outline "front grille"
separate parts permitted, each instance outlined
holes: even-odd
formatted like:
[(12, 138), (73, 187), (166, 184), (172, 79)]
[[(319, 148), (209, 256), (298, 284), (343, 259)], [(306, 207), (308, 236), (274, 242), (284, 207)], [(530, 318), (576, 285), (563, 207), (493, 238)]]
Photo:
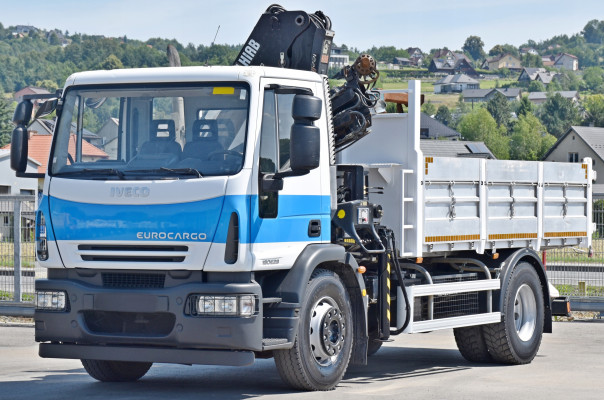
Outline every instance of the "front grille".
[(80, 256), (83, 261), (101, 262), (143, 262), (147, 263), (170, 262), (183, 262), (188, 254), (188, 246), (170, 246), (154, 245), (150, 246), (130, 245), (106, 245), (102, 244), (96, 245), (87, 244), (85, 245), (78, 245), (78, 249)]
[[(457, 294), (433, 296), (433, 317), (436, 319), (471, 315), (479, 313), (479, 292), (467, 292)], [(467, 273), (465, 274), (459, 274), (440, 276), (434, 276), (432, 281), (436, 284), (477, 280), (479, 275), (475, 273)], [(420, 298), (416, 298), (414, 306), (415, 311), (414, 320), (419, 321), (423, 321), (428, 320), (428, 297), (425, 296)]]
[(110, 288), (164, 288), (165, 280), (165, 274), (157, 273), (101, 273), (102, 277), (103, 287)]
[(175, 324), (175, 315), (170, 313), (143, 313), (121, 312), (94, 311), (90, 310), (83, 313), (85, 324), (90, 331), (97, 334), (108, 334), (128, 336), (135, 336), (156, 337), (167, 336), (172, 330)]

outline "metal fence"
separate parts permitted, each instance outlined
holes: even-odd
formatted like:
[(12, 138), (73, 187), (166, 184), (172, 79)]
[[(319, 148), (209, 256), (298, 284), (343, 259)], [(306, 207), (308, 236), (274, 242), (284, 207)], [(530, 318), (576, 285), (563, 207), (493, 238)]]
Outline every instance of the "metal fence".
[(18, 196), (0, 196), (0, 315), (33, 315), (34, 287), (35, 276), (40, 276), (46, 272), (43, 268), (36, 269), (35, 264), (35, 211), (37, 207), (35, 195), (22, 195)]
[[(33, 315), (34, 287), (35, 278), (45, 277), (46, 269), (35, 267), (35, 212), (37, 205), (35, 196), (23, 196), (0, 196), (0, 315)], [(573, 310), (594, 311), (604, 312), (604, 200), (595, 200), (593, 204), (593, 217), (596, 227), (591, 251), (576, 247), (548, 250), (544, 254), (548, 277), (551, 283), (559, 290), (560, 294), (570, 297)]]
[(604, 312), (604, 200), (600, 199), (593, 201), (593, 221), (596, 225), (591, 250), (577, 247), (571, 247), (546, 251), (544, 256), (549, 280), (559, 291), (561, 295), (570, 297), (572, 309), (578, 311), (597, 311)]

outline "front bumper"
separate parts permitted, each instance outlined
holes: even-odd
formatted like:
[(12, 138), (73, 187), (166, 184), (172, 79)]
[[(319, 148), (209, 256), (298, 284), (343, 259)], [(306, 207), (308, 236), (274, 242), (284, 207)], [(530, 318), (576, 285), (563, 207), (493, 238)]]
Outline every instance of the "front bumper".
[(146, 289), (117, 289), (88, 284), (79, 280), (50, 279), (36, 281), (36, 290), (62, 290), (68, 293), (68, 311), (55, 311), (35, 310), (35, 337), (37, 342), (51, 342), (39, 345), (41, 357), (103, 359), (118, 360), (207, 364), (245, 365), (253, 361), (253, 351), (262, 351), (262, 307), (258, 307), (256, 314), (252, 317), (192, 316), (186, 314), (185, 309), (189, 294), (225, 294), (229, 295), (254, 294), (260, 305), (262, 300), (261, 288), (256, 282), (236, 283), (214, 283), (188, 282), (173, 287)]

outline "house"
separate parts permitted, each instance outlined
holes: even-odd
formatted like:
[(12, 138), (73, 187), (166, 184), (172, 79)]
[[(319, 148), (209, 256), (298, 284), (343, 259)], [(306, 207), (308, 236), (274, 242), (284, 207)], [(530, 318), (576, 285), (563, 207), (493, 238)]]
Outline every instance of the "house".
[(442, 78), (438, 81), (434, 83), (434, 93), (444, 93), (461, 92), (467, 89), (479, 89), (480, 85), (478, 81), (464, 74), (456, 74), (454, 75), (448, 75)]
[(575, 71), (579, 69), (578, 60), (576, 56), (566, 53), (560, 53), (555, 59), (553, 67)]
[(411, 59), (402, 57), (394, 57), (392, 64), (402, 66), (409, 66), (413, 65), (413, 63)]
[(520, 100), (522, 92), (520, 88), (507, 88), (505, 89), (495, 88), (493, 89), (468, 89), (463, 91), (462, 94), (464, 102), (468, 102), (473, 104), (476, 102), (485, 102), (489, 100), (498, 92), (504, 95), (509, 101), (513, 101)]
[(546, 85), (550, 83), (558, 74), (557, 72), (552, 72), (548, 71), (544, 68), (523, 68), (521, 73), (518, 79), (519, 82), (529, 83), (533, 81), (539, 81)]
[(439, 59), (433, 58), (428, 68), (429, 72), (433, 73), (456, 74), (464, 74), (470, 76), (477, 76), (478, 74), (469, 62), (464, 58), (459, 58), (461, 59), (450, 61), (452, 60), (437, 58)]
[[(103, 139), (98, 134), (94, 133), (89, 130), (84, 128), (82, 129), (82, 133), (84, 140), (96, 147), (102, 147), (103, 143)], [(46, 134), (48, 131), (51, 135), (54, 131), (56, 122), (55, 120), (43, 120), (45, 119), (37, 121), (48, 129), (44, 130), (44, 129), (36, 129), (36, 133), (41, 134)], [(72, 122), (71, 127), (71, 134), (74, 135), (76, 134), (77, 128), (76, 122)], [(36, 121), (30, 125), (39, 128), (41, 125), (35, 125)], [(30, 133), (35, 129), (30, 129), (29, 127)]]
[(53, 34), (55, 35), (58, 40), (59, 44), (64, 47), (70, 44), (71, 43), (71, 39), (67, 39), (63, 34), (61, 31), (55, 29), (50, 31), (46, 33), (46, 39), (49, 43), (50, 42)]
[(102, 140), (100, 147), (108, 154), (117, 154), (117, 141), (119, 124), (119, 120), (116, 118), (109, 118), (105, 124), (100, 128), (97, 134)]
[(522, 67), (521, 61), (513, 55), (506, 53), (498, 56), (490, 57), (485, 60), (481, 66), (482, 69), (487, 69), (492, 71), (500, 69), (505, 68), (513, 70), (520, 70)]
[[(527, 95), (529, 100), (530, 101), (535, 104), (543, 104), (547, 99), (549, 92), (532, 92)], [(579, 95), (577, 91), (556, 91), (555, 93), (560, 94), (563, 98), (572, 100), (573, 102), (578, 103), (579, 99), (580, 99)]]
[(409, 57), (415, 66), (421, 66), (424, 62), (424, 57), (423, 53), (420, 48), (414, 47), (410, 47), (406, 49), (406, 50), (409, 55)]
[(441, 157), (455, 157), (478, 158), (496, 159), (496, 158), (483, 142), (447, 140), (436, 140), (420, 139), (420, 147), (424, 156)]
[[(1, 198), (4, 196), (27, 195), (34, 195), (35, 202), (27, 201), (21, 203), (21, 216), (25, 219), (21, 229), (25, 236), (30, 233), (28, 228), (32, 228), (35, 224), (35, 211), (37, 208), (37, 195), (41, 189), (35, 179), (17, 177), (15, 173), (10, 167), (10, 150), (0, 150), (0, 241), (12, 240), (14, 236), (13, 226), (14, 212), (14, 206), (12, 200)], [(39, 163), (35, 160), (28, 158), (26, 172), (36, 173)]]
[(583, 158), (590, 157), (592, 160), (592, 166), (596, 173), (597, 178), (593, 186), (593, 197), (604, 198), (604, 128), (596, 127), (572, 126), (552, 147), (542, 158), (544, 161), (561, 162), (582, 162)]
[(554, 56), (542, 56), (541, 59), (542, 59), (542, 63), (544, 67), (552, 67), (554, 66), (555, 58)]
[[(46, 173), (53, 135), (45, 134), (31, 134), (28, 143), (28, 158), (35, 162), (37, 169), (30, 172)], [(87, 162), (92, 162), (100, 159), (104, 159), (108, 158), (108, 154), (102, 150), (84, 140), (82, 143), (82, 161)], [(76, 135), (72, 134), (70, 140), (68, 147), (70, 154), (76, 154)], [(38, 179), (38, 188), (41, 190), (43, 186), (43, 179)], [(11, 143), (1, 148), (0, 151), (5, 150), (10, 150)]]
[[(10, 167), (10, 151), (6, 149), (0, 149), (0, 195), (36, 194), (39, 189), (35, 180), (30, 178), (23, 178), (17, 177), (14, 171)], [(26, 172), (31, 173), (37, 173), (40, 162), (30, 157), (28, 157)]]
[(31, 33), (35, 33), (39, 31), (39, 29), (33, 26), (23, 25), (17, 25), (16, 27), (15, 25), (15, 30), (13, 31), (13, 35), (28, 35)]
[(442, 139), (455, 140), (461, 138), (461, 134), (453, 129), (443, 124), (437, 120), (424, 113), (420, 113), (420, 139), (429, 139), (433, 140), (438, 139)]
[(527, 54), (534, 55), (539, 55), (538, 51), (535, 49), (531, 47), (524, 47), (520, 49), (520, 54), (523, 55)]
[(349, 56), (342, 48), (332, 47), (330, 55), (328, 67), (331, 68), (335, 68), (340, 69), (350, 64)]
[(14, 100), (18, 102), (20, 102), (22, 99), (24, 95), (31, 95), (50, 94), (50, 92), (44, 88), (40, 88), (32, 86), (28, 86), (16, 92), (13, 96)]

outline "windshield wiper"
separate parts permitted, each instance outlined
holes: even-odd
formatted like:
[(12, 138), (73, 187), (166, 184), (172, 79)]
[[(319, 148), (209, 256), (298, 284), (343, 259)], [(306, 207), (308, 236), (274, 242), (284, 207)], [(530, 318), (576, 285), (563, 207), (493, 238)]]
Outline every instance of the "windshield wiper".
[(162, 167), (158, 170), (177, 174), (192, 175), (194, 175), (198, 177), (198, 178), (202, 178), (203, 176), (199, 170), (192, 168), (178, 168), (174, 169), (163, 167)]
[(88, 168), (82, 169), (69, 171), (59, 172), (53, 175), (57, 176), (66, 175), (90, 174), (98, 174), (111, 175), (115, 175), (119, 177), (119, 179), (126, 179), (124, 173), (120, 170), (112, 168), (104, 168), (100, 169)]

